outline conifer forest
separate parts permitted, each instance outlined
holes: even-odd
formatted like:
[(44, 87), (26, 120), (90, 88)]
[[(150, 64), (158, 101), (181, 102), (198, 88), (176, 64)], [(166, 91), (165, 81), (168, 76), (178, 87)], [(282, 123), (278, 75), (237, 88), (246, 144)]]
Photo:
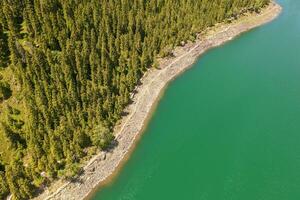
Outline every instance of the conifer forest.
[(84, 162), (98, 151), (106, 149), (114, 139), (113, 132), (114, 125), (123, 116), (123, 110), (130, 102), (130, 95), (138, 84), (140, 79), (149, 68), (157, 67), (157, 58), (169, 56), (172, 49), (187, 41), (194, 41), (198, 33), (224, 20), (234, 18), (247, 11), (257, 12), (270, 1), (268, 0), (0, 0), (0, 199), (5, 199), (9, 194), (13, 194), (13, 199), (32, 199), (46, 185), (57, 179), (71, 179), (80, 173)]

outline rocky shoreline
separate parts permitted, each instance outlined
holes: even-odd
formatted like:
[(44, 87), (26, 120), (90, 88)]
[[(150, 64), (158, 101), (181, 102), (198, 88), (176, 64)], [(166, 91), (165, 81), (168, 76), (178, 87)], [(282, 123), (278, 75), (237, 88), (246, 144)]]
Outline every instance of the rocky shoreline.
[(134, 148), (136, 142), (148, 120), (152, 111), (155, 107), (164, 89), (170, 81), (187, 69), (195, 62), (198, 57), (209, 49), (218, 46), (251, 29), (271, 21), (277, 17), (281, 11), (281, 7), (275, 3), (271, 3), (259, 13), (248, 13), (240, 17), (236, 20), (229, 24), (219, 24), (212, 28), (198, 35), (198, 39), (193, 43), (189, 42), (182, 47), (177, 47), (173, 52), (174, 57), (162, 59), (159, 64), (159, 69), (150, 69), (141, 80), (141, 85), (136, 88), (136, 92), (132, 99), (133, 103), (128, 106), (124, 112), (130, 113), (123, 118), (115, 129), (115, 135), (117, 144), (110, 152), (102, 152), (91, 159), (85, 166), (82, 174), (76, 182), (68, 182), (59, 180), (54, 183), (35, 199), (39, 200), (56, 199), (82, 199), (89, 198), (95, 189), (111, 179), (112, 175), (116, 173), (128, 157), (130, 153)]

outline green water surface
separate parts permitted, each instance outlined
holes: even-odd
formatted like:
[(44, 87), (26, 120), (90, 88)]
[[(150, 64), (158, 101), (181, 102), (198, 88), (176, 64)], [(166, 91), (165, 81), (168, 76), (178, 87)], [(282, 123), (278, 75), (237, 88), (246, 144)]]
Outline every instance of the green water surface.
[(300, 200), (300, 0), (279, 0), (284, 10), (280, 17), (271, 23), (247, 33), (221, 47), (211, 50), (199, 59), (192, 68), (177, 79), (169, 86), (156, 111), (148, 127), (129, 161), (125, 165), (116, 179), (110, 184), (101, 188), (99, 192), (92, 198), (96, 200)]

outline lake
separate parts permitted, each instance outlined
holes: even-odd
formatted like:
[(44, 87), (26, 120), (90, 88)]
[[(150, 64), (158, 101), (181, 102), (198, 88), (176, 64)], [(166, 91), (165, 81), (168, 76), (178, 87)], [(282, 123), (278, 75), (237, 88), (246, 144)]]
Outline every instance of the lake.
[(170, 84), (160, 102), (147, 128), (132, 155), (119, 174), (111, 183), (100, 188), (92, 199), (97, 200), (245, 200), (300, 200), (300, 0), (281, 0), (277, 1), (283, 6), (283, 13), (274, 21), (264, 26), (257, 28), (218, 48), (209, 51), (196, 62), (193, 67)]

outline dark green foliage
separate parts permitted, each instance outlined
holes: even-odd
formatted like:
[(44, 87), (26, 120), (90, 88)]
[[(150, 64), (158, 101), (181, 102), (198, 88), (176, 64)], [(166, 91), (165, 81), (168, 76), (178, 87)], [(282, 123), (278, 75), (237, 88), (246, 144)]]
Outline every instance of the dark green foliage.
[(9, 192), (9, 188), (5, 177), (5, 173), (4, 172), (0, 170), (0, 199), (4, 199), (7, 195), (8, 197)]
[(22, 162), (16, 160), (11, 163), (11, 164), (7, 166), (6, 171), (6, 176), (7, 182), (9, 186), (10, 192), (14, 193), (14, 198), (17, 199), (28, 199), (32, 197), (32, 190), (33, 188), (29, 178), (27, 175), (25, 168)]
[(9, 61), (9, 53), (10, 55), (8, 44), (7, 35), (8, 34), (4, 33), (4, 29), (2, 24), (1, 23), (0, 21), (0, 69), (1, 67), (3, 68), (7, 66)]
[[(241, 13), (250, 10), (257, 11), (270, 0), (22, 0), (0, 0), (0, 67), (9, 67), (12, 77), (16, 77), (16, 82), (12, 86), (18, 86), (20, 90), (13, 89), (15, 95), (12, 102), (21, 105), (19, 110), (13, 107), (8, 106), (1, 113), (0, 137), (3, 141), (5, 152), (0, 148), (0, 160), (4, 160), (1, 169), (6, 168), (1, 173), (1, 198), (9, 192), (13, 193), (15, 199), (26, 199), (32, 196), (33, 192), (45, 181), (54, 179), (58, 177), (71, 178), (81, 171), (80, 162), (91, 146), (96, 146), (102, 150), (108, 147), (113, 139), (112, 131), (116, 122), (121, 116), (123, 109), (129, 102), (129, 96), (146, 70), (152, 66), (156, 65), (155, 59), (159, 56), (172, 56), (171, 50), (176, 46), (188, 40), (194, 40), (197, 33), (210, 26), (229, 18), (236, 17)], [(2, 81), (0, 85), (0, 101), (7, 100), (12, 94), (9, 84)]]
[(8, 83), (3, 81), (0, 81), (0, 102), (1, 102), (7, 99), (11, 96), (12, 92)]

